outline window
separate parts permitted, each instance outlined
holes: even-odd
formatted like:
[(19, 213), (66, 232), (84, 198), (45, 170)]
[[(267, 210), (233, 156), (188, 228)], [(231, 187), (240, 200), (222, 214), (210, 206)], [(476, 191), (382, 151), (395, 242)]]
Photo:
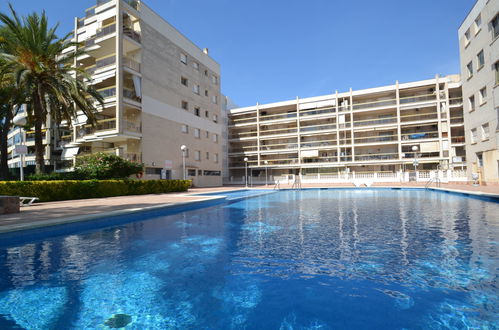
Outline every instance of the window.
[(199, 117), (200, 115), (200, 108), (196, 108), (194, 109), (195, 115)]
[(195, 151), (195, 159), (196, 161), (200, 161), (201, 159), (201, 152), (199, 151)]
[(198, 170), (198, 176), (202, 176), (203, 175), (203, 171), (202, 170)]
[(485, 63), (484, 54), (483, 50), (481, 50), (477, 55), (478, 66), (478, 70), (479, 70), (483, 67)]
[(204, 70), (204, 75), (207, 76), (208, 76), (208, 70)]
[(218, 83), (218, 79), (217, 76), (213, 75), (212, 76), (212, 83), (216, 85)]
[(474, 24), (474, 31), (475, 35), (479, 33), (481, 30), (481, 15), (477, 15), (479, 16), (475, 19)]
[(211, 99), (211, 100), (213, 104), (217, 104), (218, 103), (218, 99), (216, 95), (213, 95)]
[(188, 79), (184, 77), (181, 77), (181, 84), (185, 86), (188, 86)]
[(180, 56), (180, 60), (183, 64), (187, 64), (187, 55), (183, 53), (181, 53)]
[(477, 162), (479, 167), (483, 167), (483, 155), (484, 154), (480, 153), (475, 154), (477, 155)]
[(474, 63), (470, 62), (468, 64), (467, 63), (468, 79), (472, 77), (473, 75), (473, 64)]
[(187, 134), (189, 130), (188, 129), (188, 125), (182, 125), (181, 127), (181, 131), (182, 133), (186, 133)]
[(494, 64), (495, 76), (495, 84), (498, 85), (499, 85), (499, 61)]
[(205, 176), (221, 176), (221, 171), (209, 171), (205, 170), (204, 173)]
[(217, 143), (218, 141), (218, 135), (217, 134), (213, 134), (212, 138), (213, 142)]
[(206, 138), (209, 138), (209, 132), (207, 131), (205, 132)]
[(465, 32), (464, 36), (465, 40), (465, 48), (470, 42), (471, 38), (470, 29), (469, 29)]
[(160, 168), (156, 168), (146, 167), (145, 172), (146, 175), (161, 175), (161, 173), (162, 169)]
[(198, 63), (194, 61), (193, 63), (192, 61), (192, 65), (195, 70), (199, 70), (199, 63)]
[(189, 149), (187, 149), (189, 148), (185, 149), (185, 157), (188, 158), (189, 158)]
[(205, 117), (208, 118), (209, 118), (209, 111), (205, 111)]
[(491, 22), (492, 27), (493, 39), (494, 41), (498, 36), (499, 38), (499, 14), (494, 17), (494, 18)]
[(216, 164), (217, 163), (219, 162), (219, 158), (218, 154), (214, 154), (213, 160)]
[(484, 105), (482, 104), (486, 103), (487, 93), (486, 87), (483, 87), (479, 92), (479, 97), (480, 105)]
[(193, 91), (194, 93), (199, 95), (200, 93), (200, 86), (198, 85), (194, 85), (193, 87)]
[(478, 139), (478, 135), (477, 130), (478, 129), (474, 128), (472, 129), (471, 130), (471, 142), (472, 144), (476, 143)]
[(195, 138), (200, 138), (200, 129), (196, 128), (194, 130), (194, 134)]
[(205, 90), (205, 96), (208, 97), (208, 90)]
[(213, 122), (217, 123), (218, 121), (218, 116), (217, 115), (213, 115)]
[(490, 138), (489, 123), (488, 123), (481, 125), (482, 140), (488, 140)]
[(470, 109), (468, 110), (471, 111), (475, 110), (475, 99), (474, 95), (473, 95), (468, 98), (469, 106)]
[(194, 169), (188, 169), (187, 171), (187, 175), (191, 177), (197, 176), (196, 175), (196, 170)]
[(181, 105), (182, 109), (187, 110), (188, 110), (188, 102), (184, 101), (182, 101)]
[(206, 152), (206, 160), (209, 160), (210, 158), (209, 152)]

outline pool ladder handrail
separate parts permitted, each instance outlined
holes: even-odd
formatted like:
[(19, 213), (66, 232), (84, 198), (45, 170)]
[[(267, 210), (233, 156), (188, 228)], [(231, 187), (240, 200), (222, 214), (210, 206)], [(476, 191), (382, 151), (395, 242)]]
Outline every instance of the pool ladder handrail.
[(438, 176), (433, 178), (432, 178), (426, 183), (425, 188), (426, 189), (428, 189), (433, 182), (435, 182), (437, 187), (440, 187), (441, 185), (441, 181), (439, 177)]
[(302, 188), (301, 181), (299, 177), (296, 177), (296, 178), (293, 184), (291, 189), (294, 190), (301, 190)]
[(281, 181), (277, 180), (273, 188), (273, 190), (280, 190), (280, 182)]

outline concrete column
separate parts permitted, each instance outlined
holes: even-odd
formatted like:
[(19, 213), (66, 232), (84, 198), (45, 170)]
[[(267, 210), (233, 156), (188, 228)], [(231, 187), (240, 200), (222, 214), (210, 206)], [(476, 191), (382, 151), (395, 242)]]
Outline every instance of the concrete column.
[(352, 156), (352, 162), (355, 162), (355, 157), (354, 138), (354, 133), (353, 126), (354, 128), (353, 121), (353, 91), (351, 87), (350, 90), (349, 104), (350, 112), (349, 110), (350, 116), (350, 128), (351, 136), (350, 141)]
[(336, 90), (335, 92), (336, 114), (335, 113), (336, 119), (336, 133), (337, 133), (336, 137), (337, 157), (337, 162), (341, 162), (341, 155), (340, 157), (341, 151), (340, 144), (339, 125), (339, 106), (338, 91)]
[(256, 108), (256, 116), (257, 120), (256, 124), (257, 128), (257, 154), (258, 166), (260, 166), (261, 161), (260, 148), (261, 150), (260, 141), (260, 117), (259, 104), (257, 101)]
[(395, 86), (396, 84), (396, 94), (397, 122), (397, 126), (398, 146), (398, 150), (400, 165), (402, 166), (402, 151), (401, 124), (401, 120), (400, 99), (400, 94), (399, 83), (397, 79)]
[[(302, 164), (301, 151), (301, 134), (300, 115), (299, 98), (297, 95), (296, 100), (296, 109), (297, 115), (296, 113), (297, 127), (297, 138), (298, 156), (298, 164), (300, 165)], [(300, 176), (301, 174), (301, 167), (300, 169)]]
[(436, 92), (437, 106), (437, 111), (438, 129), (439, 149), (439, 158), (443, 158), (442, 139), (442, 125), (441, 121), (440, 96), (440, 91), (439, 76), (438, 73), (435, 77), (436, 83), (435, 81), (436, 89), (435, 87)]
[(123, 100), (124, 76), (122, 63), (123, 53), (123, 6), (121, 1), (116, 1), (116, 42), (115, 46), (116, 52), (116, 130), (119, 134), (123, 132), (124, 111)]

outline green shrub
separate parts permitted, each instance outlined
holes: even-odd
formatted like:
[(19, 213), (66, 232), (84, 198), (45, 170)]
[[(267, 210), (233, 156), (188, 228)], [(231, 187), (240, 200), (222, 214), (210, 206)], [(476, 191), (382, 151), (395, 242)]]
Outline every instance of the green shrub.
[(143, 170), (143, 166), (140, 164), (128, 161), (116, 155), (100, 152), (76, 158), (75, 171), (77, 179), (88, 179), (86, 180), (95, 179), (101, 180), (116, 179), (125, 179), (133, 175), (137, 174)]
[(156, 194), (187, 191), (191, 183), (189, 180), (88, 180), (82, 181), (70, 180), (62, 181), (6, 181), (0, 182), (0, 195), (4, 195), (34, 197), (38, 197), (41, 202), (69, 200), (107, 197), (133, 195)]

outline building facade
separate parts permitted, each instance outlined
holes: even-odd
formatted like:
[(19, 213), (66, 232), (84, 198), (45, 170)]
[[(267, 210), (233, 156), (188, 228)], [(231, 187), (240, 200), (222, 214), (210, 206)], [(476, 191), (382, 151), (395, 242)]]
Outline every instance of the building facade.
[(437, 77), (433, 79), (381, 87), (322, 96), (233, 109), (229, 111), (229, 182), (245, 176), (247, 165), (252, 175), (258, 177), (271, 170), (272, 176), (297, 175), (379, 172), (405, 172), (413, 170), (462, 170), (466, 168), (465, 139), (460, 76)]
[[(92, 125), (83, 114), (68, 126), (69, 134), (62, 136), (63, 151), (60, 158), (70, 161), (79, 155), (98, 152), (112, 153), (132, 161), (143, 163), (145, 168), (144, 179), (155, 179), (164, 178), (181, 179), (184, 175), (184, 160), (186, 178), (193, 180), (194, 186), (216, 186), (222, 184), (222, 125), (221, 121), (222, 99), (220, 91), (220, 66), (209, 55), (207, 49), (200, 49), (141, 1), (125, 0), (97, 0), (97, 5), (87, 10), (85, 17), (75, 20), (75, 40), (87, 53), (78, 58), (75, 65), (84, 68), (91, 78), (91, 82), (104, 98), (105, 106), (98, 112), (96, 125)], [(185, 159), (181, 150), (182, 145), (186, 146)]]
[(467, 142), (466, 146), (469, 172), (479, 174), (482, 181), (488, 184), (499, 184), (499, 124), (498, 120), (499, 112), (499, 0), (478, 0), (464, 21), (459, 29), (460, 60), (461, 64), (463, 97), (464, 101), (464, 114)]

